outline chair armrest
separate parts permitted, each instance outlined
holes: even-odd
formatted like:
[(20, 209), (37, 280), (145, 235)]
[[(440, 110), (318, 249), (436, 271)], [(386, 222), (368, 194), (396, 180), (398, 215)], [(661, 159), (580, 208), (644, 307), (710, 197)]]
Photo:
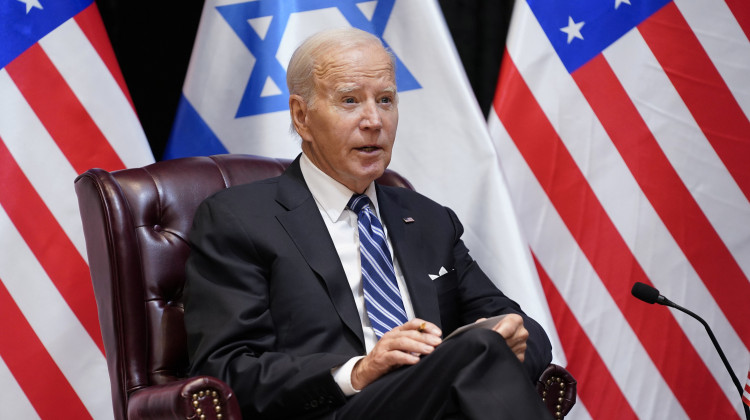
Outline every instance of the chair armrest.
[(564, 368), (558, 365), (550, 364), (543, 372), (536, 384), (536, 388), (544, 403), (552, 414), (555, 419), (562, 419), (569, 412), (576, 402), (577, 382), (573, 376)]
[(241, 420), (242, 418), (236, 396), (228, 385), (216, 378), (205, 376), (201, 376), (179, 380), (161, 385), (151, 386), (134, 392), (128, 399), (127, 419), (202, 419)]

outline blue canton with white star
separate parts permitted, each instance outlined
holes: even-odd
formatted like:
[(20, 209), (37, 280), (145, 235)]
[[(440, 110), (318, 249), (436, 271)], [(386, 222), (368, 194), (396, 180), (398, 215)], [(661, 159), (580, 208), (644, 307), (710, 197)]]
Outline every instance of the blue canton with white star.
[(50, 32), (66, 21), (73, 17), (91, 4), (94, 0), (68, 0), (64, 1), (40, 0), (36, 2), (21, 0), (0, 0), (0, 70)]
[(526, 0), (552, 45), (568, 71), (572, 73), (660, 9), (673, 0)]
[[(332, 0), (259, 0), (242, 3), (220, 6), (216, 8), (256, 59), (255, 63), (235, 118), (286, 110), (288, 109), (288, 90), (286, 86), (286, 73), (284, 67), (276, 57), (285, 30), (291, 14), (326, 8), (337, 8), (352, 26), (379, 36), (387, 49), (388, 45), (382, 38), (386, 25), (392, 11), (395, 0), (378, 0), (371, 21), (367, 18), (357, 6), (358, 1)], [(422, 88), (419, 83), (394, 53), (396, 60), (396, 79), (399, 92)], [(270, 25), (263, 40), (248, 23), (250, 19), (271, 17)], [(281, 91), (278, 95), (261, 96), (263, 88), (269, 77)]]

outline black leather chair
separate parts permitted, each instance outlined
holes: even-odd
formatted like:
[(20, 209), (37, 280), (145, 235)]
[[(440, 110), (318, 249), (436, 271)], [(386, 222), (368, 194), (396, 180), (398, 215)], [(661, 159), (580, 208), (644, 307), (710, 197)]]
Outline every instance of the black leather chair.
[[(143, 167), (110, 172), (94, 168), (79, 176), (75, 182), (108, 365), (115, 419), (241, 419), (237, 398), (226, 384), (213, 377), (185, 377), (188, 363), (183, 312), (184, 265), (189, 252), (187, 237), (196, 208), (205, 198), (223, 188), (279, 175), (292, 161), (245, 155), (219, 155), (168, 160)], [(575, 380), (562, 367), (551, 365), (539, 381), (538, 389), (551, 411), (561, 419), (575, 402)], [(382, 184), (413, 188), (406, 180), (394, 172), (388, 171), (377, 181)]]

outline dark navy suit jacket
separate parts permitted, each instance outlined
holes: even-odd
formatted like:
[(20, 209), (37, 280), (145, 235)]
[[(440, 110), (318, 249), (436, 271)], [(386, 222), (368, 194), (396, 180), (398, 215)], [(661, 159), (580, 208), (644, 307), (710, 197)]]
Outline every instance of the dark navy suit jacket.
[[(223, 190), (208, 199), (198, 208), (190, 238), (192, 249), (187, 266), (185, 318), (192, 375), (208, 374), (226, 381), (237, 395), (245, 418), (323, 418), (335, 407), (345, 403), (346, 399), (332, 378), (331, 369), (342, 364), (353, 356), (366, 354), (361, 323), (343, 268), (318, 208), (301, 174), (298, 157), (282, 176)], [(445, 336), (456, 328), (479, 318), (505, 313), (521, 313), (530, 336), (524, 364), (531, 378), (536, 378), (551, 360), (551, 346), (545, 333), (537, 323), (523, 314), (519, 306), (499, 291), (470, 256), (461, 239), (463, 228), (452, 211), (411, 190), (377, 186), (380, 215), (387, 229), (410, 294), (416, 316), (439, 325)], [(449, 272), (432, 281), (428, 274), (436, 274), (442, 266)]]

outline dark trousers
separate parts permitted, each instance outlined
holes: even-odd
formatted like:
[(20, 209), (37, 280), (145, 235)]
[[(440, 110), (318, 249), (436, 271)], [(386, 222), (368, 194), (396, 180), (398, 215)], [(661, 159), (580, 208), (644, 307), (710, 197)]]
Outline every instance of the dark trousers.
[(386, 375), (371, 384), (336, 411), (334, 418), (344, 420), (364, 420), (368, 419), (389, 420), (488, 419), (497, 420), (516, 419), (523, 420), (552, 419), (520, 363), (499, 334), (493, 331), (484, 329), (473, 329), (444, 342), (431, 354), (424, 357), (415, 365), (401, 368)]

